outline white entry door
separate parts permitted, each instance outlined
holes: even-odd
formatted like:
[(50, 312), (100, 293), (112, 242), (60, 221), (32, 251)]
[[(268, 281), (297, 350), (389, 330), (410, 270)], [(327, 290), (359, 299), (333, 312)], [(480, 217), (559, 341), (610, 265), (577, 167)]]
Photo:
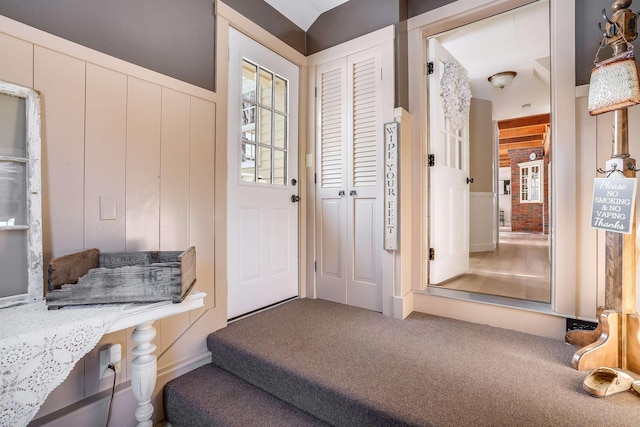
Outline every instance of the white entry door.
[(232, 28), (229, 37), (229, 63), (227, 215), (228, 281), (227, 317), (233, 318), (299, 295), (298, 268), (298, 113), (299, 68)]
[(456, 59), (440, 45), (436, 39), (430, 38), (428, 44), (428, 58), (433, 64), (433, 72), (428, 77), (429, 109), (429, 154), (433, 156), (433, 166), (429, 166), (429, 178), (430, 252), (429, 279), (431, 284), (437, 284), (466, 272), (469, 267), (469, 184), (467, 180), (469, 176), (469, 152), (468, 141), (469, 129), (468, 120), (460, 128), (455, 128), (445, 114), (443, 106), (441, 81), (448, 63), (457, 63)]
[(382, 104), (381, 56), (379, 48), (372, 48), (318, 66), (316, 75), (317, 87), (316, 111), (319, 120), (316, 124), (317, 146), (316, 214), (317, 224), (317, 271), (316, 294), (318, 298), (382, 312), (382, 302), (380, 262), (383, 240), (382, 210), (380, 193), (382, 186)]

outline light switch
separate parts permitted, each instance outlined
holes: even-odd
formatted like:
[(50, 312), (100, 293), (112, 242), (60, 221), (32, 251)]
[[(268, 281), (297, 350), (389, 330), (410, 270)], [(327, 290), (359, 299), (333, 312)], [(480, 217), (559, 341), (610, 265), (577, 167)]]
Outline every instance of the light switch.
[(310, 154), (306, 154), (305, 159), (305, 166), (308, 168), (313, 167), (313, 154), (309, 153)]
[(117, 220), (117, 198), (113, 196), (100, 196), (100, 220)]

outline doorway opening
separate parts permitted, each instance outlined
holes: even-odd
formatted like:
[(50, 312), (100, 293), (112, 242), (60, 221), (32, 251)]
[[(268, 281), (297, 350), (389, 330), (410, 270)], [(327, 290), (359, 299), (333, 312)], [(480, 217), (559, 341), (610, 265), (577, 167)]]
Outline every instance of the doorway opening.
[[(467, 70), (471, 94), (468, 148), (468, 220), (468, 235), (460, 240), (467, 250), (468, 266), (463, 272), (442, 277), (433, 274), (441, 252), (437, 231), (442, 226), (433, 219), (437, 210), (447, 210), (430, 200), (430, 252), (436, 260), (429, 260), (429, 286), (544, 303), (551, 303), (550, 195), (552, 154), (550, 136), (550, 66), (549, 1), (541, 1), (431, 37), (427, 45), (432, 47), (434, 40)], [(507, 71), (515, 78), (505, 84), (492, 82), (490, 76)], [(430, 96), (429, 110), (441, 108), (438, 97)], [(431, 133), (428, 152), (433, 153), (434, 137)], [(429, 179), (433, 182), (434, 170), (429, 169)], [(459, 217), (451, 212), (447, 218)], [(431, 181), (430, 192), (436, 191)], [(433, 115), (430, 111), (430, 128)], [(451, 232), (445, 238), (451, 239)]]

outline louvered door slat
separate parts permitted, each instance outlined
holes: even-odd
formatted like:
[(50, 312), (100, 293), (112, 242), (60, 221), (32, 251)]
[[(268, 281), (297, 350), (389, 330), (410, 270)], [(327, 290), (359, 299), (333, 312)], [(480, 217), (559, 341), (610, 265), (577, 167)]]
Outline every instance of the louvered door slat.
[(322, 74), (320, 91), (321, 103), (321, 131), (320, 140), (321, 148), (320, 152), (321, 160), (320, 165), (321, 187), (326, 188), (337, 188), (342, 186), (343, 180), (343, 166), (344, 162), (343, 149), (344, 132), (343, 127), (343, 111), (344, 95), (342, 74), (340, 69), (333, 69)]
[(353, 83), (352, 132), (353, 144), (352, 148), (353, 158), (353, 186), (375, 186), (377, 173), (377, 140), (378, 136), (377, 127), (382, 125), (377, 120), (378, 114), (376, 102), (377, 98), (376, 89), (378, 81), (378, 75), (375, 58), (371, 57), (358, 62), (353, 63), (352, 72)]

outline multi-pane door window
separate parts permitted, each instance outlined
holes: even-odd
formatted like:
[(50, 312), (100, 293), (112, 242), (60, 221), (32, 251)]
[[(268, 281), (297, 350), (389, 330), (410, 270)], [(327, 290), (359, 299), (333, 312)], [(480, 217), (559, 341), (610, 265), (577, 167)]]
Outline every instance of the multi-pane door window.
[(530, 162), (519, 164), (520, 170), (520, 199), (521, 203), (542, 203), (543, 184), (542, 161)]
[(287, 180), (288, 120), (288, 84), (287, 80), (268, 70), (244, 58), (242, 66), (242, 99), (241, 124), (242, 154), (240, 171), (241, 175), (241, 181), (282, 186), (286, 185)]

